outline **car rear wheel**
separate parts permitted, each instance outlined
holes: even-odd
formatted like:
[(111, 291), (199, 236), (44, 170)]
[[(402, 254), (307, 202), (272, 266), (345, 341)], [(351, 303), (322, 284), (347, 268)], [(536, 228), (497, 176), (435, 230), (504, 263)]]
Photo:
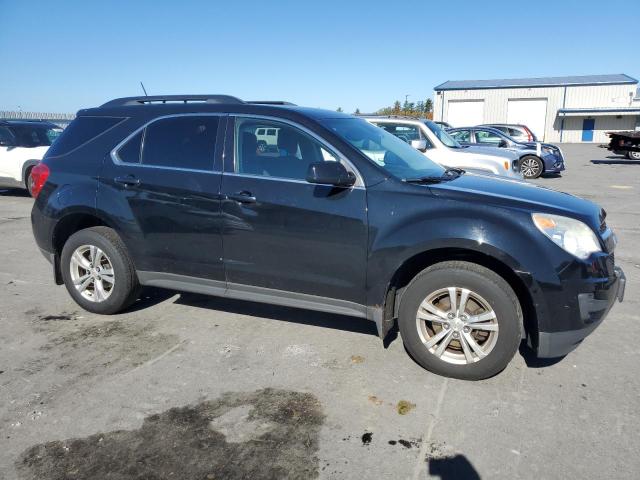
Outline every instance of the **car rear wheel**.
[(34, 181), (32, 175), (31, 177), (32, 168), (30, 168), (26, 171), (25, 176), (25, 185), (30, 195), (33, 196), (32, 190), (33, 192)]
[(129, 306), (137, 297), (139, 285), (133, 264), (121, 239), (112, 229), (105, 227), (92, 227), (75, 233), (68, 239), (63, 248), (61, 258), (62, 275), (66, 287), (73, 299), (84, 309), (98, 314), (111, 314), (119, 312)]
[(469, 262), (451, 261), (433, 265), (416, 276), (402, 295), (399, 316), (399, 326), (403, 341), (408, 351), (421, 366), (435, 373), (450, 377), (469, 380), (478, 380), (490, 377), (503, 370), (514, 356), (521, 341), (522, 313), (518, 299), (508, 283), (494, 272), (482, 266)]
[(640, 160), (640, 152), (634, 152), (630, 151), (628, 152), (627, 153), (627, 157), (631, 160)]
[(544, 169), (544, 165), (541, 159), (535, 156), (531, 155), (527, 155), (521, 159), (520, 164), (520, 170), (524, 177), (528, 179), (534, 179), (539, 177), (543, 173)]

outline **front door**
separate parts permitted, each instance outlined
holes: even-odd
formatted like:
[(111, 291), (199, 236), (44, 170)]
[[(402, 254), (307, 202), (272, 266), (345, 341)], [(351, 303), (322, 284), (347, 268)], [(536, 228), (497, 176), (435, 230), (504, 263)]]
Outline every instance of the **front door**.
[[(306, 295), (319, 297), (318, 302), (334, 299), (365, 305), (365, 276), (367, 240), (366, 192), (360, 181), (353, 188), (336, 188), (332, 186), (309, 184), (305, 179), (309, 163), (324, 161), (342, 161), (350, 168), (347, 162), (311, 133), (291, 124), (255, 117), (238, 117), (229, 123), (225, 154), (225, 171), (222, 184), (223, 202), (222, 208), (225, 219), (223, 239), (225, 264), (229, 289), (252, 286), (254, 293), (281, 296), (292, 292), (305, 295), (300, 298), (312, 301)], [(274, 131), (276, 139), (265, 147), (258, 143), (259, 131)]]
[(595, 119), (583, 119), (582, 140), (584, 142), (593, 142), (593, 133), (595, 125)]
[(224, 272), (222, 262), (221, 214), (220, 209), (221, 157), (226, 117), (218, 115), (180, 115), (157, 119), (133, 135), (108, 158), (100, 178), (97, 199), (97, 209), (107, 211), (114, 220), (133, 258), (142, 281), (163, 275), (167, 278), (179, 281), (179, 277), (166, 277), (167, 274), (203, 278), (220, 282), (220, 286), (224, 287)]

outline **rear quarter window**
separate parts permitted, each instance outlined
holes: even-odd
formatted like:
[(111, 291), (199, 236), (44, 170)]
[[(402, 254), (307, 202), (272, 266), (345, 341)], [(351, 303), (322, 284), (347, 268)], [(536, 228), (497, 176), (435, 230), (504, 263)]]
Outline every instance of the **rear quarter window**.
[(92, 140), (105, 132), (124, 120), (124, 118), (108, 117), (96, 117), (82, 116), (75, 119), (71, 123), (54, 142), (47, 152), (47, 157), (53, 157), (65, 155)]

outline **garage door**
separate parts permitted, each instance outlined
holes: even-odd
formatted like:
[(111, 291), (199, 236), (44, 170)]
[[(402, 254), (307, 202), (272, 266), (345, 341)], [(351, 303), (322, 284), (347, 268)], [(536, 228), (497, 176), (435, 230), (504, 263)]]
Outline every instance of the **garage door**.
[(447, 121), (454, 127), (476, 126), (483, 123), (484, 113), (484, 101), (448, 101), (448, 110)]
[(523, 124), (530, 128), (539, 140), (544, 140), (545, 127), (546, 123), (547, 99), (518, 99), (518, 100), (508, 100), (507, 123), (514, 124)]

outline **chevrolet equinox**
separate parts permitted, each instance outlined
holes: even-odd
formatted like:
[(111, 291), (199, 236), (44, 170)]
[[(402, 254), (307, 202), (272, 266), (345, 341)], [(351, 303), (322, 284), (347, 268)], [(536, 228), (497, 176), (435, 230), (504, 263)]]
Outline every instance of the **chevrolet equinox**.
[[(407, 350), (422, 367), (441, 375), (474, 380), (490, 377), (505, 368), (524, 339), (540, 358), (566, 355), (600, 324), (616, 300), (624, 297), (625, 276), (614, 262), (615, 236), (605, 222), (605, 211), (590, 201), (516, 180), (443, 168), (395, 136), (359, 118), (330, 111), (298, 107), (285, 102), (246, 102), (224, 94), (117, 98), (97, 108), (84, 109), (49, 149), (43, 161), (32, 170), (34, 203), (31, 222), (37, 244), (52, 265), (55, 282), (64, 285), (75, 302), (92, 313), (113, 314), (127, 308), (137, 297), (141, 286), (151, 286), (343, 314), (345, 323), (356, 316), (373, 321), (382, 340), (396, 322)], [(270, 129), (274, 145), (260, 148), (258, 134)]]

